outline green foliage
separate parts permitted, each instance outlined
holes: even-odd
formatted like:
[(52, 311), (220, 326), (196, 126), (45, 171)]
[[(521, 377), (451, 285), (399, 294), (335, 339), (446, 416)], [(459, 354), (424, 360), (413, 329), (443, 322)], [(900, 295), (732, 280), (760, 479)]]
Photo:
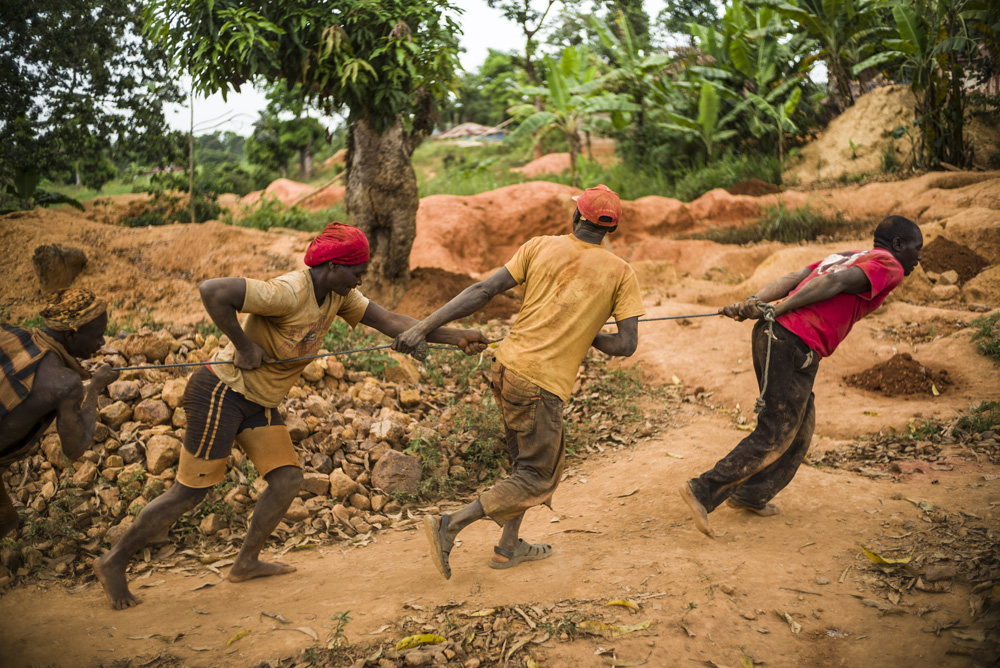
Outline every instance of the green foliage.
[(978, 342), (977, 349), (979, 353), (991, 358), (996, 363), (1000, 363), (1000, 318), (1000, 313), (994, 313), (974, 320), (969, 324), (976, 329), (971, 340)]
[[(331, 352), (375, 347), (391, 343), (388, 339), (379, 333), (360, 325), (352, 330), (343, 320), (338, 318), (334, 321), (324, 339), (324, 348)], [(381, 376), (384, 372), (386, 367), (396, 365), (385, 349), (373, 351), (342, 356), (335, 358), (343, 363), (346, 369), (368, 373), (374, 375)]]
[[(570, 184), (577, 186), (577, 158), (581, 152), (580, 133), (608, 129), (612, 126), (623, 127), (626, 122), (626, 113), (640, 111), (640, 107), (621, 95), (606, 92), (595, 68), (589, 64), (587, 51), (568, 46), (562, 52), (560, 61), (545, 58), (547, 79), (547, 87), (525, 87), (521, 89), (522, 94), (537, 97), (545, 105), (541, 111), (531, 104), (523, 104), (511, 109), (511, 113), (522, 120), (506, 140), (509, 144), (536, 133), (538, 138), (552, 131), (562, 134), (568, 143), (570, 160)], [(604, 115), (610, 115), (610, 123), (604, 119)]]
[(714, 228), (693, 237), (729, 244), (745, 244), (766, 241), (778, 241), (784, 243), (796, 243), (802, 241), (809, 241), (844, 230), (849, 224), (839, 212), (832, 217), (826, 214), (814, 211), (807, 205), (797, 209), (788, 210), (782, 202), (778, 206), (767, 209), (765, 214), (755, 224), (725, 228)]
[(224, 223), (264, 230), (276, 227), (315, 232), (321, 231), (328, 224), (333, 221), (343, 221), (347, 219), (346, 213), (341, 205), (317, 211), (308, 211), (297, 206), (287, 207), (276, 198), (264, 195), (259, 204), (245, 209), (240, 213), (224, 212), (222, 218)]
[(453, 84), (457, 62), (459, 28), (452, 18), (457, 8), (444, 0), (345, 0), (333, 6), (308, 0), (290, 0), (279, 3), (256, 3), (251, 7), (238, 0), (154, 0), (149, 3), (147, 33), (189, 70), (198, 92), (226, 94), (252, 79), (301, 85), (311, 101), (349, 108), (351, 120), (363, 119), (381, 133), (402, 116), (406, 124), (426, 111), (427, 102), (445, 97)]
[(17, 171), (8, 179), (3, 179), (0, 183), (3, 187), (0, 191), (0, 214), (21, 210), (30, 210), (38, 206), (43, 207), (60, 204), (67, 204), (83, 212), (84, 206), (75, 199), (59, 193), (42, 190), (38, 186), (42, 176), (34, 172)]
[(132, 0), (48, 0), (36, 2), (0, 2), (0, 90), (4, 90), (0, 113), (0, 178), (10, 178), (18, 171), (29, 170), (47, 176), (71, 170), (92, 185), (102, 186), (111, 172), (109, 160), (140, 159), (147, 164), (171, 160), (163, 103), (180, 101), (164, 52), (141, 38), (140, 3)]
[(996, 430), (1000, 425), (1000, 401), (983, 401), (971, 408), (970, 412), (959, 419), (956, 424), (956, 429), (969, 433), (980, 433), (990, 430)]

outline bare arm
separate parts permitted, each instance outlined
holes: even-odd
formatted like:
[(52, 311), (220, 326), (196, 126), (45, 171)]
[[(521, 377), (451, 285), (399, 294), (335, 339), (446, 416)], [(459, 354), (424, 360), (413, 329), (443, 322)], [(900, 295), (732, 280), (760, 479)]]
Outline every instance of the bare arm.
[(793, 290), (812, 272), (807, 266), (799, 271), (788, 274), (771, 281), (757, 292), (756, 299), (752, 298), (723, 307), (718, 312), (739, 321), (749, 318), (759, 318), (760, 311), (756, 306), (757, 302), (770, 302), (785, 297)]
[(598, 333), (594, 340), (592, 345), (599, 350), (609, 355), (628, 357), (634, 353), (638, 343), (638, 315), (621, 321), (616, 321), (618, 331), (614, 334), (604, 333)]
[(506, 268), (502, 268), (487, 279), (468, 287), (442, 307), (426, 318), (397, 336), (393, 344), (393, 348), (402, 352), (410, 352), (433, 331), (452, 321), (472, 314), (483, 308), (497, 295), (517, 285), (516, 281)]
[(235, 346), (234, 365), (239, 368), (252, 369), (259, 367), (263, 362), (274, 361), (260, 346), (249, 339), (240, 325), (237, 314), (243, 307), (246, 295), (246, 281), (242, 278), (219, 278), (204, 281), (199, 287), (200, 296), (208, 314), (221, 331), (228, 336)]
[[(418, 324), (417, 319), (390, 311), (374, 302), (370, 302), (360, 323), (371, 327), (390, 337), (395, 337)], [(455, 328), (438, 328), (428, 334), (427, 338), (430, 342), (454, 345), (462, 349), (469, 355), (476, 354), (484, 350), (488, 342), (481, 332), (474, 330), (466, 330)]]
[(774, 311), (777, 316), (811, 304), (826, 300), (840, 293), (859, 294), (871, 290), (871, 284), (867, 276), (860, 267), (851, 267), (843, 270), (817, 277), (808, 283), (794, 295), (778, 304)]
[(63, 451), (69, 459), (74, 460), (80, 457), (92, 443), (96, 426), (98, 397), (105, 388), (119, 376), (118, 372), (111, 367), (105, 365), (96, 370), (85, 392), (81, 382), (74, 374), (64, 369), (59, 369), (45, 384), (50, 385), (58, 385), (58, 401), (56, 425)]

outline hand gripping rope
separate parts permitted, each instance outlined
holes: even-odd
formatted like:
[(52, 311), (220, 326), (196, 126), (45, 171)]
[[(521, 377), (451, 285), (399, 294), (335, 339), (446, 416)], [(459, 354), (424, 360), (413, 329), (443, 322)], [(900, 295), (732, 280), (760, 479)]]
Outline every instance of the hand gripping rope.
[[(774, 307), (768, 303), (757, 302), (756, 306), (763, 313), (763, 319), (767, 321), (767, 331), (768, 339), (763, 378), (760, 395), (755, 403), (754, 412), (761, 413), (765, 407), (764, 393), (767, 387), (773, 335), (773, 325), (775, 321)], [(272, 361), (265, 364), (279, 364), (302, 361), (334, 356), (340, 356), (387, 349), (391, 348), (391, 343), (377, 346), (324, 353)], [(118, 367), (116, 371), (124, 371), (173, 368), (229, 364), (233, 364), (232, 360), (217, 361), (189, 362), (157, 365), (146, 365)], [(426, 359), (429, 349), (440, 349), (459, 350), (454, 346), (431, 344), (422, 341), (410, 355), (422, 363)], [(718, 312), (639, 319), (639, 323), (718, 316), (723, 314)], [(493, 343), (501, 341), (502, 337), (488, 342)], [(608, 321), (606, 325), (614, 324), (615, 321)]]
[[(324, 353), (297, 357), (269, 362), (264, 364), (281, 364), (315, 359), (333, 356), (340, 356), (389, 349), (392, 343), (376, 346)], [(232, 360), (191, 362), (154, 365), (149, 365), (117, 367), (116, 371), (124, 371), (173, 368), (216, 365), (233, 364)], [(460, 350), (454, 346), (435, 344), (429, 344), (423, 341), (410, 355), (422, 363), (426, 358), (429, 349), (437, 349)], [(673, 316), (666, 316), (639, 320), (638, 322), (647, 322), (715, 316), (722, 314), (714, 312), (709, 313)], [(489, 343), (496, 343), (504, 339), (502, 337), (497, 339), (489, 341)], [(615, 321), (608, 321), (606, 325), (615, 324)]]

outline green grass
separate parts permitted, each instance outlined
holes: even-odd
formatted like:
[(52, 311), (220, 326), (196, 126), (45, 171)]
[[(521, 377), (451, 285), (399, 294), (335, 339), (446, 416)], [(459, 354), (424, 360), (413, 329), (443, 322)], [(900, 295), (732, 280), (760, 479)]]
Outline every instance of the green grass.
[[(368, 328), (362, 326), (352, 329), (342, 319), (335, 319), (324, 339), (324, 348), (332, 352), (374, 347), (391, 343), (390, 339)], [(381, 376), (387, 367), (396, 365), (386, 349), (340, 356), (335, 358), (344, 364), (346, 369), (354, 371), (366, 372), (373, 375)]]
[(1000, 423), (1000, 401), (984, 401), (973, 407), (969, 414), (963, 416), (956, 424), (956, 428), (971, 433), (979, 433), (990, 430), (996, 430)]
[(797, 209), (788, 209), (782, 201), (778, 206), (767, 209), (764, 215), (755, 223), (739, 227), (714, 228), (690, 237), (696, 239), (706, 239), (719, 243), (740, 245), (765, 241), (776, 241), (784, 243), (796, 243), (802, 241), (811, 241), (823, 236), (829, 236), (855, 226), (839, 212), (833, 216), (815, 211), (807, 205)]
[(223, 223), (262, 230), (266, 230), (276, 227), (312, 232), (322, 231), (328, 223), (335, 221), (347, 222), (348, 218), (342, 202), (333, 207), (316, 211), (309, 211), (297, 206), (287, 207), (275, 198), (265, 196), (261, 200), (260, 205), (249, 208), (238, 214), (228, 211), (222, 213), (221, 219)]
[(996, 336), (996, 332), (997, 322), (1000, 321), (1000, 312), (992, 314), (975, 319), (969, 325), (977, 330), (973, 334), (972, 340), (978, 342), (977, 349), (979, 353), (991, 358), (996, 363), (1000, 363), (1000, 340)]

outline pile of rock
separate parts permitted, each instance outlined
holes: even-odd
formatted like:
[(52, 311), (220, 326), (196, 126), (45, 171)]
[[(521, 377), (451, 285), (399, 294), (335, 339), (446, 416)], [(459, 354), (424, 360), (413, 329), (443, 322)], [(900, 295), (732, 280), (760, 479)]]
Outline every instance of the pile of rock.
[[(189, 375), (196, 367), (178, 369), (126, 371), (99, 398), (99, 418), (92, 447), (75, 463), (66, 459), (54, 427), (44, 438), (38, 452), (13, 465), (4, 479), (24, 520), (16, 542), (0, 551), (0, 588), (17, 578), (53, 571), (57, 574), (84, 572), (89, 562), (82, 553), (95, 555), (117, 541), (142, 507), (173, 484), (187, 422), (182, 400)], [(402, 452), (416, 436), (436, 444), (438, 434), (446, 430), (437, 411), (424, 398), (432, 389), (420, 383), (422, 370), (409, 358), (393, 354), (395, 361), (380, 380), (365, 372), (349, 370), (335, 357), (312, 361), (279, 410), (297, 447), (304, 472), (304, 487), (286, 514), (280, 532), (304, 534), (316, 540), (357, 537), (389, 526), (402, 506), (400, 499), (415, 494), (425, 468), (420, 457)], [(266, 484), (236, 447), (230, 459), (231, 467), (226, 479), (186, 523), (198, 526), (201, 537), (235, 540), (245, 530), (246, 518)], [(109, 342), (94, 360), (115, 366), (206, 361), (226, 341), (183, 328), (174, 329), (137, 334)], [(464, 473), (460, 453), (444, 453), (443, 463), (436, 464), (439, 473)]]

